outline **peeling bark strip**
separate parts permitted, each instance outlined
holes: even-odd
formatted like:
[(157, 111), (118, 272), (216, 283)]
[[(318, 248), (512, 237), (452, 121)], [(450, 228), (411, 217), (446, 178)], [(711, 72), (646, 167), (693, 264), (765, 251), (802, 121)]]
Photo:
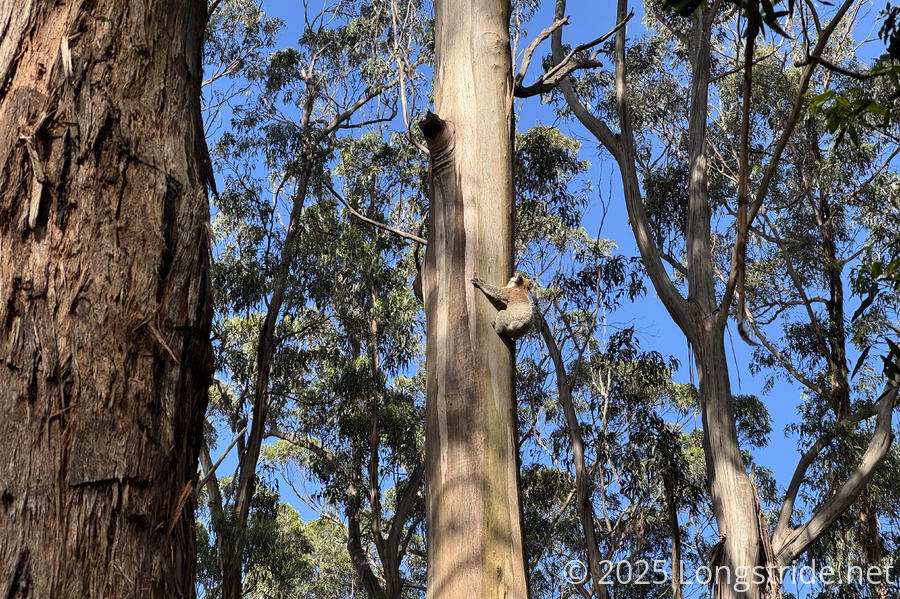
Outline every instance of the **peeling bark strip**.
[(0, 3), (0, 208), (0, 597), (192, 597), (194, 548), (193, 485), (211, 369), (208, 206), (204, 182), (208, 174), (199, 103), (205, 2), (153, 0), (144, 3), (104, 0), (61, 3), (20, 0)]
[(511, 127), (512, 75), (508, 32), (509, 4), (505, 2), (460, 5), (449, 0), (435, 1), (436, 58), (434, 71), (435, 111), (420, 123), (431, 153), (431, 204), (428, 242), (422, 276), (426, 321), (426, 509), (428, 540), (428, 599), (487, 598), (525, 599), (526, 591), (519, 498), (514, 395), (514, 352), (490, 327), (495, 310), (469, 281), (475, 276), (490, 280), (506, 280), (513, 270), (513, 204)]

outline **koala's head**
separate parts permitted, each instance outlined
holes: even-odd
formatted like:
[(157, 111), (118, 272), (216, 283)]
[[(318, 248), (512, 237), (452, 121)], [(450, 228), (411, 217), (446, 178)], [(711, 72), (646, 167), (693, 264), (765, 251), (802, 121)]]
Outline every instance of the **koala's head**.
[(526, 291), (530, 291), (534, 285), (534, 281), (528, 278), (520, 271), (516, 271), (516, 272), (509, 280), (507, 286), (508, 288), (517, 287), (523, 287)]

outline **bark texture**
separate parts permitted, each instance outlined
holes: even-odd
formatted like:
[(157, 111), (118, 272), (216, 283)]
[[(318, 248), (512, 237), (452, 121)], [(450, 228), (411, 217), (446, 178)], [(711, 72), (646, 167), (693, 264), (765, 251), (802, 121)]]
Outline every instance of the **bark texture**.
[(33, 0), (0, 0), (0, 311), (0, 594), (4, 597), (191, 597), (194, 593), (194, 486), (207, 389), (211, 374), (208, 206), (205, 185), (209, 170), (200, 117), (201, 48), (206, 16), (204, 2), (99, 0), (56, 3)]
[(505, 343), (490, 327), (497, 309), (469, 282), (474, 275), (493, 283), (507, 280), (513, 271), (512, 76), (508, 28), (510, 9), (508, 1), (459, 3), (443, 0), (435, 2), (436, 47), (434, 84), (436, 112), (421, 123), (431, 154), (432, 195), (428, 244), (422, 278), (427, 332), (426, 473), (426, 505), (428, 540), (428, 598), (525, 598), (526, 594), (519, 501), (514, 391), (514, 346)]

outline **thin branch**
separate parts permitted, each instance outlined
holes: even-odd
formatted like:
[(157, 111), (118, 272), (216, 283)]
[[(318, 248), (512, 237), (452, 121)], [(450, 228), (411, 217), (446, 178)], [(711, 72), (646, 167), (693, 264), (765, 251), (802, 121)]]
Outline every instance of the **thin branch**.
[(569, 23), (568, 17), (564, 17), (555, 21), (551, 26), (544, 29), (525, 49), (520, 67), (515, 78), (516, 85), (518, 85), (523, 81), (533, 55), (539, 45), (551, 35), (554, 31)]
[(857, 72), (837, 65), (820, 56), (809, 56), (802, 60), (798, 60), (794, 62), (794, 67), (804, 67), (813, 64), (819, 64), (829, 70), (854, 79), (862, 81), (890, 74), (889, 70), (864, 73)]
[[(811, 62), (802, 71), (792, 107), (762, 177), (754, 200), (748, 209), (746, 225), (751, 226), (768, 193), (768, 188), (774, 176), (784, 151), (798, 121), (803, 108), (805, 95), (815, 69), (815, 63)], [(719, 320), (724, 323), (728, 315), (728, 309), (738, 281), (737, 273), (740, 248), (736, 242), (731, 253), (731, 265), (728, 282), (720, 305)], [(808, 57), (812, 59), (821, 56), (830, 37), (852, 4), (854, 0), (845, 0), (829, 23), (821, 33), (814, 48)]]
[[(716, 82), (726, 77), (739, 72), (745, 68), (745, 65), (742, 65), (735, 67), (717, 75), (711, 76), (710, 81), (711, 84)], [(752, 62), (752, 66), (755, 66), (763, 62), (778, 52), (779, 48), (775, 48), (770, 52), (756, 59)]]
[[(605, 122), (594, 115), (578, 97), (568, 77), (562, 78), (559, 85), (569, 108), (582, 124), (616, 160), (622, 172), (627, 212), (643, 262), (658, 294), (676, 322), (687, 330), (692, 327), (686, 302), (668, 276), (651, 235), (635, 167), (633, 133), (631, 129), (625, 77), (625, 24), (628, 13), (626, 1), (620, 0), (617, 9), (617, 21), (623, 24), (615, 30), (616, 39), (615, 50), (616, 97), (622, 134), (616, 136)], [(559, 29), (553, 32), (551, 40), (553, 60), (558, 64), (564, 60), (562, 45), (562, 33)], [(565, 13), (566, 0), (556, 0), (554, 18), (559, 21)]]
[(245, 433), (248, 427), (244, 426), (233, 438), (227, 447), (216, 462), (209, 467), (209, 469), (204, 468), (204, 478), (197, 483), (197, 489), (201, 489), (209, 480), (214, 474), (216, 470), (230, 451), (239, 440)]
[[(752, 223), (768, 192), (768, 188), (784, 150), (798, 120), (804, 103), (804, 98), (816, 64), (812, 63), (805, 67), (802, 73), (791, 111), (773, 152), (772, 157), (765, 170), (754, 201), (749, 210), (748, 222)], [(853, 0), (845, 0), (835, 15), (822, 32), (809, 58), (821, 56), (831, 35), (834, 31), (853, 2)]]
[[(883, 171), (900, 152), (900, 146), (897, 146), (893, 151), (871, 174), (867, 179), (855, 187), (846, 197), (842, 198), (842, 202), (846, 204), (856, 197), (867, 186)], [(845, 265), (849, 260), (849, 259), (844, 261)]]
[(353, 208), (346, 199), (345, 199), (332, 187), (330, 183), (325, 183), (326, 188), (330, 191), (333, 196), (339, 201), (350, 211), (352, 215), (361, 220), (376, 227), (394, 234), (406, 239), (420, 244), (426, 247), (427, 241), (421, 237), (411, 234), (371, 219), (363, 215)]
[(788, 274), (804, 306), (818, 340), (823, 346), (827, 347), (826, 337), (817, 317), (799, 274), (794, 267), (790, 251), (786, 244), (782, 239), (775, 224), (764, 210), (761, 214), (763, 219), (769, 228), (783, 257)]
[(223, 502), (221, 493), (215, 473), (208, 447), (205, 440), (201, 445), (199, 460), (204, 470), (207, 474), (205, 480), (207, 487), (207, 492), (209, 497), (208, 506), (213, 517), (213, 524), (214, 528), (220, 522), (224, 524), (225, 520)]
[(346, 123), (339, 126), (338, 129), (356, 129), (371, 126), (371, 125), (389, 122), (393, 120), (397, 116), (398, 112), (396, 108), (394, 108), (389, 116), (378, 117), (356, 123)]
[(676, 270), (681, 275), (687, 277), (687, 268), (683, 264), (678, 261), (672, 256), (666, 252), (660, 251), (660, 255), (662, 259)]
[[(567, 78), (563, 78), (559, 85), (569, 107), (578, 119), (601, 143), (614, 157), (620, 155), (619, 147), (615, 135), (604, 121), (600, 120), (590, 112), (577, 96), (571, 83)], [(551, 40), (552, 54), (554, 62), (563, 62), (561, 29), (553, 32)], [(565, 12), (566, 0), (557, 0), (554, 17), (557, 21), (562, 18)]]
[(207, 12), (207, 19), (211, 18), (221, 2), (221, 0), (214, 0), (210, 5)]
[[(329, 135), (342, 126), (357, 111), (370, 101), (384, 92), (400, 84), (403, 75), (398, 75), (397, 77), (381, 85), (374, 87), (370, 87), (350, 106), (342, 112), (334, 116), (323, 130), (323, 135)], [(415, 68), (424, 62), (424, 57), (421, 57), (414, 63), (410, 65), (410, 68)]]
[(757, 324), (755, 317), (747, 307), (745, 315), (752, 328), (754, 333), (761, 343), (792, 376), (801, 383), (815, 393), (823, 396), (826, 395), (825, 391), (802, 374), (785, 355), (772, 344), (766, 336), (762, 334)]
[(308, 450), (321, 459), (327, 461), (333, 466), (346, 471), (343, 464), (337, 461), (333, 454), (328, 450), (315, 443), (309, 439), (298, 437), (297, 435), (276, 429), (268, 429), (265, 434), (266, 437), (274, 437), (288, 442), (304, 449)]
[(407, 487), (398, 502), (390, 527), (387, 540), (387, 552), (391, 555), (399, 555), (401, 536), (404, 525), (416, 498), (424, 476), (424, 459), (418, 461), (413, 471), (408, 478)]
[(601, 559), (599, 547), (594, 527), (594, 512), (587, 469), (585, 464), (583, 435), (578, 420), (564, 362), (552, 333), (546, 321), (542, 316), (538, 316), (541, 333), (554, 364), (558, 398), (563, 407), (573, 454), (573, 461), (575, 473), (576, 507), (588, 553), (588, 569), (596, 592), (601, 599), (609, 596), (607, 588), (602, 584)]

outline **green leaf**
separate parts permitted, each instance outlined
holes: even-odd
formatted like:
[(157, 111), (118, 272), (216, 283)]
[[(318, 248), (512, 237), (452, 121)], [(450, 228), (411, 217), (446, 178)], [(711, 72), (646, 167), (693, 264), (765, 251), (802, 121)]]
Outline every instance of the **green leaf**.
[(868, 307), (872, 305), (877, 295), (877, 288), (872, 288), (874, 289), (870, 289), (869, 294), (862, 301), (860, 307), (856, 310), (851, 318), (851, 321), (856, 321), (863, 313)]
[(866, 346), (857, 361), (850, 376), (851, 379), (853, 379), (870, 353), (871, 347), (870, 345)]

